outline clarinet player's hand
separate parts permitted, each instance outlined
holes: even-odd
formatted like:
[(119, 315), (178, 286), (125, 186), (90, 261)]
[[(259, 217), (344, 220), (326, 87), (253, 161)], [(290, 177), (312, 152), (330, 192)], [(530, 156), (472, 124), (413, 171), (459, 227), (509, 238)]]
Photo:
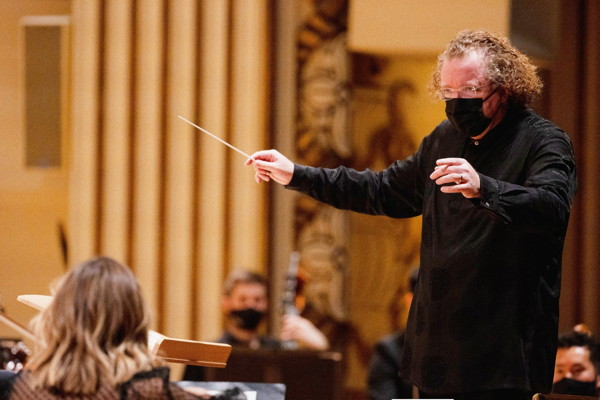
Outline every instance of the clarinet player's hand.
[(316, 350), (327, 350), (329, 347), (329, 341), (321, 331), (309, 320), (300, 316), (288, 314), (283, 316), (283, 324), (281, 334), (281, 339), (284, 341), (296, 341), (300, 348)]

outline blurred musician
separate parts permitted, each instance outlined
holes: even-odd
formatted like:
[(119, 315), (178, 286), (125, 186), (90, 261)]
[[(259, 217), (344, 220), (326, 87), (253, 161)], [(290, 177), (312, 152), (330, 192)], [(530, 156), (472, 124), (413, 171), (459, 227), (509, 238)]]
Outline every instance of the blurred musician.
[[(307, 319), (295, 313), (283, 315), (281, 334), (279, 338), (261, 334), (260, 325), (268, 311), (267, 281), (263, 276), (256, 273), (244, 270), (234, 270), (229, 275), (223, 285), (221, 301), (221, 307), (226, 319), (226, 330), (217, 342), (230, 344), (235, 347), (242, 347), (254, 349), (267, 348), (274, 349), (287, 348), (290, 342), (294, 342), (297, 349), (326, 350), (330, 347), (327, 338)], [(203, 380), (202, 367), (187, 366), (183, 380)]]

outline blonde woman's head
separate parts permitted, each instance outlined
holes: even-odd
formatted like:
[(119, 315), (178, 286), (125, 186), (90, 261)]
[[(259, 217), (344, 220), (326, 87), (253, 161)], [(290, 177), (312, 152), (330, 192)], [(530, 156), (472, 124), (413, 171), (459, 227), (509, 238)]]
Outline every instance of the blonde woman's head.
[(40, 340), (38, 348), (31, 361), (36, 385), (55, 389), (63, 393), (88, 394), (95, 392), (101, 384), (115, 385), (128, 380), (137, 372), (150, 369), (154, 364), (147, 348), (149, 314), (143, 300), (138, 282), (129, 268), (108, 257), (99, 257), (87, 261), (73, 269), (63, 277), (58, 286), (51, 305), (34, 322), (35, 333)]

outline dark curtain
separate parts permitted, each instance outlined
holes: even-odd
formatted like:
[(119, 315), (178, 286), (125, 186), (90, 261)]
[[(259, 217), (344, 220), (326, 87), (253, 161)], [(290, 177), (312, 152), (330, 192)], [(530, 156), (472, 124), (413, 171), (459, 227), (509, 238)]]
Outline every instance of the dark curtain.
[(574, 205), (564, 254), (560, 324), (561, 330), (566, 330), (578, 323), (586, 323), (596, 335), (600, 335), (600, 273), (599, 269), (600, 251), (600, 198), (598, 192), (600, 164), (600, 0), (561, 0), (561, 29), (560, 50), (553, 64), (549, 88), (550, 104), (550, 118), (570, 134), (575, 148), (579, 181), (579, 188)]

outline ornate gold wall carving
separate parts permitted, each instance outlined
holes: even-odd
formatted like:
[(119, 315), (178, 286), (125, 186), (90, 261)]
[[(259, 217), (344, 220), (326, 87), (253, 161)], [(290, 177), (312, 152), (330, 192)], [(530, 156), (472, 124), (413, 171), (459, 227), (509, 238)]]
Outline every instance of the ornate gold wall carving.
[[(313, 3), (313, 10), (299, 30), (298, 63), (298, 110), (296, 148), (301, 163), (332, 168), (341, 164), (358, 169), (370, 168), (378, 171), (397, 160), (412, 154), (423, 135), (429, 132), (444, 114), (430, 101), (425, 86), (436, 57), (396, 60), (391, 57), (372, 57), (350, 54), (346, 48), (345, 1), (322, 1)], [(296, 201), (296, 219), (297, 247), (301, 253), (301, 266), (305, 279), (306, 315), (329, 336), (334, 348), (344, 352), (346, 365), (346, 385), (350, 391), (363, 389), (366, 376), (366, 367), (374, 342), (381, 336), (404, 326), (408, 311), (405, 306), (399, 306), (399, 297), (405, 292), (408, 272), (418, 263), (420, 238), (420, 218), (401, 220), (369, 216), (334, 209), (301, 195)], [(423, 123), (428, 127), (414, 126), (414, 102), (429, 108), (429, 115)]]

